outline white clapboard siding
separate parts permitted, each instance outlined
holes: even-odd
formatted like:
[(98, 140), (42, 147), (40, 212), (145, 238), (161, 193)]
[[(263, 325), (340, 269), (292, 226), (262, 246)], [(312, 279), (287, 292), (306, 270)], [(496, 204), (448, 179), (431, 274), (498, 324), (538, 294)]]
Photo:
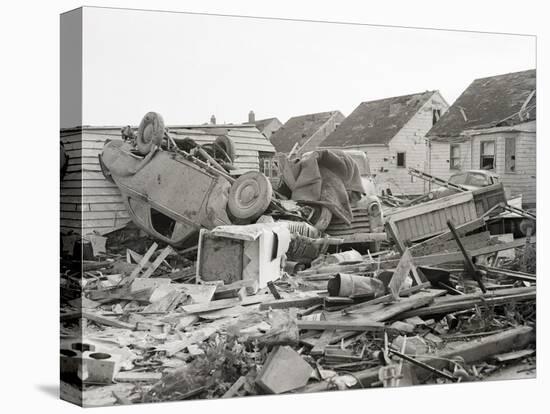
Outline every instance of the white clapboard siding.
[[(60, 187), (61, 197), (61, 226), (64, 231), (71, 230), (85, 234), (95, 231), (107, 231), (124, 224), (130, 220), (117, 186), (103, 177), (98, 157), (107, 140), (121, 140), (121, 127), (83, 127), (82, 132), (74, 130), (61, 131), (61, 140), (69, 157), (67, 171)], [(207, 126), (198, 126), (168, 127), (177, 139), (188, 136), (200, 144), (211, 143), (219, 136), (219, 129), (225, 130), (227, 136), (233, 143), (235, 151), (234, 164), (236, 168), (231, 174), (238, 175), (251, 170), (259, 171), (259, 152), (275, 153), (275, 148), (253, 125), (218, 125), (213, 127)]]
[(253, 126), (249, 125), (220, 125), (213, 127), (204, 126), (194, 127), (169, 127), (170, 131), (173, 132), (175, 137), (179, 139), (189, 137), (201, 145), (214, 142), (219, 136), (220, 129), (226, 129), (225, 134), (232, 142), (234, 146), (235, 154), (234, 165), (236, 169), (230, 172), (233, 175), (239, 175), (250, 170), (259, 171), (259, 152), (275, 153), (275, 149), (268, 139)]
[(101, 171), (98, 157), (107, 140), (121, 140), (120, 128), (104, 129), (84, 128), (81, 134), (67, 133), (60, 136), (69, 157), (68, 168), (60, 187), (61, 201), (61, 230), (71, 230), (84, 234), (96, 231), (105, 231), (128, 223), (130, 219), (116, 185), (105, 179)]
[[(499, 175), (505, 189), (507, 197), (513, 197), (521, 194), (524, 206), (533, 206), (536, 202), (536, 131), (523, 131), (524, 126), (520, 125), (516, 130), (512, 127), (502, 131), (498, 128), (490, 129), (472, 136), (460, 143), (461, 160), (461, 171), (480, 169), (480, 150), (482, 141), (495, 141), (495, 173)], [(451, 175), (460, 171), (450, 169), (450, 143), (443, 139), (437, 139), (432, 142), (431, 149), (431, 174), (446, 179)], [(505, 146), (506, 138), (516, 138), (515, 161), (515, 172), (506, 171), (505, 164)]]

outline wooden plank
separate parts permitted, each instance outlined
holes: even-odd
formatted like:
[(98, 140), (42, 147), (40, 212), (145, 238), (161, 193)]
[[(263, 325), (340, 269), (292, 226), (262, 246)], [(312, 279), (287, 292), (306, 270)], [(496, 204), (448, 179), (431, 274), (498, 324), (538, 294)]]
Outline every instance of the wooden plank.
[(184, 311), (190, 314), (200, 313), (204, 313), (227, 308), (235, 306), (246, 306), (261, 303), (265, 300), (266, 295), (256, 295), (254, 296), (250, 296), (242, 299), (236, 298), (224, 299), (212, 301), (208, 303), (187, 305), (182, 307)]
[(158, 247), (158, 245), (155, 241), (150, 247), (136, 267), (125, 281), (125, 283), (129, 284), (130, 283), (136, 278), (137, 278), (139, 274), (144, 267), (149, 261), (149, 260)]
[(265, 302), (260, 305), (260, 310), (277, 309), (286, 309), (295, 307), (298, 308), (305, 308), (319, 304), (323, 304), (324, 298), (320, 296), (310, 296), (312, 297), (300, 298), (291, 298), (287, 299), (275, 300)]
[(65, 219), (61, 218), (60, 222), (62, 227), (63, 226), (73, 227), (87, 229), (93, 228), (92, 229), (104, 227), (107, 228), (116, 227), (127, 223), (131, 220), (127, 218), (119, 218), (114, 215), (112, 219), (92, 219), (88, 220), (84, 219), (83, 220), (73, 219)]
[(368, 320), (356, 321), (337, 321), (333, 320), (311, 321), (300, 320), (296, 322), (299, 329), (310, 330), (334, 330), (357, 331), (380, 331), (387, 329), (383, 323)]
[(411, 270), (414, 265), (413, 260), (408, 247), (402, 255), (396, 268), (391, 278), (388, 286), (391, 292), (395, 299), (399, 299), (399, 292), (402, 286)]
[(116, 218), (129, 218), (130, 216), (126, 210), (114, 211), (83, 211), (71, 212), (64, 210), (62, 216), (63, 218), (72, 219), (92, 220), (97, 219), (110, 219), (112, 220)]
[(536, 283), (536, 275), (528, 273), (508, 270), (509, 269), (504, 269), (482, 265), (478, 265), (478, 269), (479, 268), (487, 272), (487, 276), (492, 277), (502, 278), (502, 277), (531, 282)]
[(520, 289), (527, 289), (513, 294), (511, 293), (501, 294), (511, 289), (504, 289), (492, 291), (484, 295), (475, 294), (474, 298), (468, 294), (455, 296), (460, 300), (434, 302), (434, 304), (424, 308), (411, 310), (404, 313), (399, 317), (406, 318), (417, 316), (428, 316), (442, 314), (473, 308), (476, 306), (483, 306), (498, 305), (536, 299), (536, 290), (529, 288), (517, 288)]
[(138, 382), (143, 383), (154, 383), (159, 381), (162, 377), (162, 372), (140, 372), (124, 371), (120, 371), (115, 377), (115, 382), (123, 382), (128, 383), (126, 382), (134, 383)]
[(413, 217), (454, 206), (458, 204), (467, 203), (473, 200), (473, 196), (471, 192), (465, 192), (451, 195), (414, 206), (403, 208), (397, 211), (390, 216), (390, 220), (395, 222), (407, 219)]
[(148, 268), (143, 274), (141, 277), (144, 278), (149, 278), (154, 272), (161, 264), (166, 258), (167, 256), (173, 252), (173, 249), (169, 246), (167, 246), (158, 256), (155, 260)]
[(310, 352), (310, 355), (316, 356), (320, 356), (324, 354), (326, 346), (330, 344), (332, 339), (335, 335), (336, 330), (330, 330), (328, 329), (323, 331), (317, 342)]
[(105, 179), (102, 180), (96, 179), (92, 180), (64, 180), (61, 184), (61, 188), (79, 188), (83, 187), (92, 188), (114, 188), (119, 189), (116, 185), (110, 182)]
[(121, 203), (105, 203), (89, 204), (89, 210), (92, 211), (126, 211), (126, 207), (125, 207), (124, 203), (120, 202)]
[(535, 353), (535, 350), (531, 349), (525, 349), (527, 350), (522, 350), (500, 354), (493, 357), (494, 360), (501, 363), (506, 362), (513, 361), (518, 359), (522, 359)]
[(89, 196), (118, 195), (121, 195), (120, 190), (116, 187), (103, 187), (91, 188), (84, 186), (81, 188), (61, 188), (60, 193), (61, 196), (74, 196), (76, 195)]
[(230, 398), (236, 395), (241, 388), (243, 387), (246, 382), (246, 376), (242, 376), (237, 379), (237, 380), (226, 392), (221, 398)]
[(388, 320), (397, 316), (401, 316), (404, 312), (424, 306), (434, 302), (435, 298), (446, 294), (447, 292), (444, 290), (431, 289), (424, 292), (419, 292), (407, 298), (403, 298), (386, 306), (373, 306), (373, 301), (362, 304), (356, 305), (353, 310), (347, 312), (348, 314), (357, 315), (362, 315), (366, 316), (371, 320), (379, 322), (383, 322)]
[(113, 318), (110, 318), (88, 312), (82, 312), (81, 317), (103, 325), (109, 326), (117, 328), (129, 329), (131, 330), (135, 329), (135, 324), (133, 324), (122, 322)]

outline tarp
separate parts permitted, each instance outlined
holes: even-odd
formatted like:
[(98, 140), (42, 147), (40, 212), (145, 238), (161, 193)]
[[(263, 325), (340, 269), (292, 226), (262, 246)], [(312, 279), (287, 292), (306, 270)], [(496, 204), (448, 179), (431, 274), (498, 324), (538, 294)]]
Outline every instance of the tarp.
[(357, 193), (359, 199), (361, 194), (365, 194), (358, 166), (351, 156), (342, 151), (336, 150), (319, 150), (307, 154), (296, 160), (283, 159), (282, 178), (291, 191), (291, 199), (300, 202), (310, 202), (326, 206), (335, 215), (349, 224), (353, 217), (351, 209), (350, 194)]

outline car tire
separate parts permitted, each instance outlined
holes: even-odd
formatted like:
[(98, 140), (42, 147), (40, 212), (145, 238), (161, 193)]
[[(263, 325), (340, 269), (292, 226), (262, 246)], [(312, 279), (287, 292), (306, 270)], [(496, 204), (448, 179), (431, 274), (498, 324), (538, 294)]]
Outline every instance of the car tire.
[(136, 144), (138, 151), (141, 155), (147, 155), (152, 149), (153, 145), (157, 146), (160, 145), (164, 136), (164, 122), (162, 116), (155, 112), (149, 112), (142, 119), (138, 129), (136, 140)]
[(317, 229), (323, 233), (328, 227), (332, 219), (333, 214), (328, 208), (323, 206), (316, 212), (311, 220), (312, 225)]
[(271, 184), (266, 176), (256, 171), (249, 171), (238, 178), (232, 185), (229, 192), (228, 205), (229, 213), (240, 223), (251, 223), (261, 216), (266, 210), (271, 202), (273, 193)]

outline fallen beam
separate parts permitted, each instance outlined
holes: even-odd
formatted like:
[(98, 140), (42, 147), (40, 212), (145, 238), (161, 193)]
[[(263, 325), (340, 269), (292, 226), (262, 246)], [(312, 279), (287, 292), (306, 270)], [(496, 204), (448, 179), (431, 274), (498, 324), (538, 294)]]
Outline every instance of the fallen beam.
[(264, 302), (260, 306), (260, 310), (277, 309), (286, 309), (294, 307), (299, 308), (305, 308), (320, 304), (322, 304), (324, 300), (324, 297), (318, 296), (311, 296), (313, 297), (301, 298), (295, 298), (275, 300)]
[(405, 312), (398, 316), (405, 319), (416, 316), (428, 316), (449, 313), (472, 308), (476, 306), (492, 306), (521, 301), (532, 300), (536, 299), (536, 290), (533, 288), (515, 288), (511, 289), (503, 289), (490, 292), (484, 295), (474, 294), (451, 296), (424, 308), (420, 308)]
[(306, 321), (300, 320), (296, 322), (299, 329), (308, 330), (333, 330), (356, 331), (381, 331), (388, 328), (385, 327), (384, 323), (367, 320), (341, 321), (334, 320)]

